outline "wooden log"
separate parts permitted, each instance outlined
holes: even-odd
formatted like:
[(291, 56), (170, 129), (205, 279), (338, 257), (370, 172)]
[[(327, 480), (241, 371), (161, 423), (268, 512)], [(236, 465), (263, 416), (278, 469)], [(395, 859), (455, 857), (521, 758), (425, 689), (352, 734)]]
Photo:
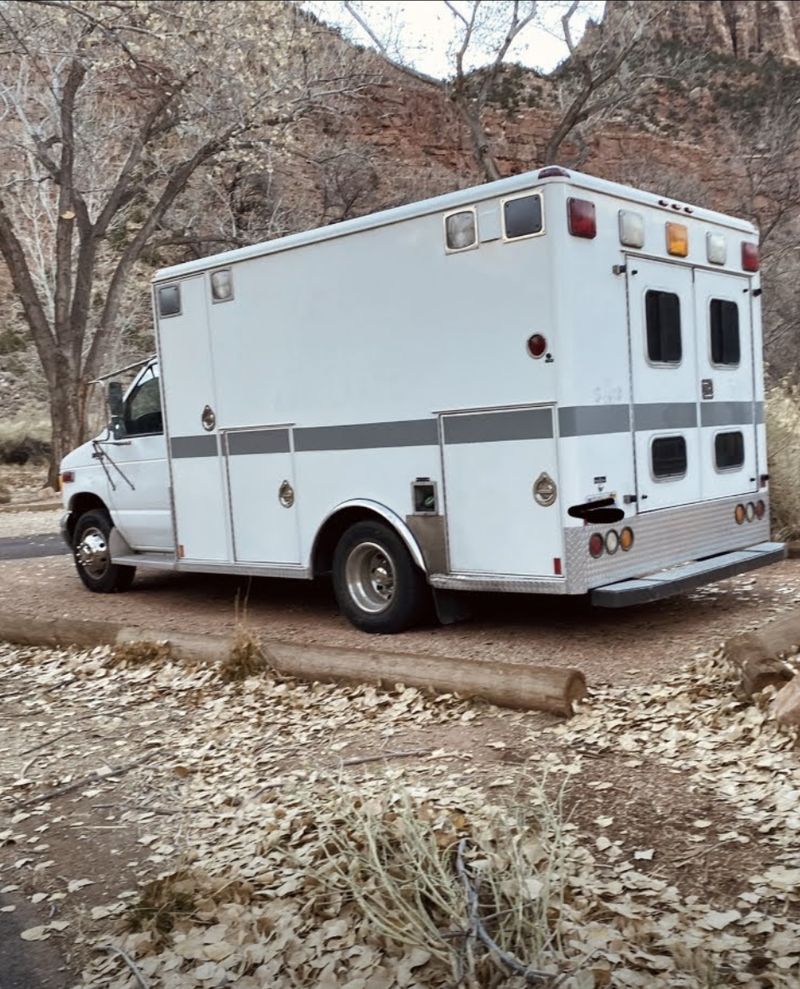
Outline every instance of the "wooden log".
[(724, 646), (724, 655), (740, 672), (742, 690), (748, 697), (770, 685), (779, 689), (793, 677), (793, 672), (781, 658), (796, 652), (800, 644), (800, 612), (792, 612), (774, 620), (755, 632), (744, 633), (727, 640)]
[[(400, 683), (436, 693), (451, 693), (482, 699), (498, 706), (526, 710), (538, 710), (565, 716), (572, 714), (574, 703), (587, 695), (583, 672), (573, 668), (505, 663), (493, 660), (458, 659), (367, 649), (363, 650), (293, 643), (263, 638), (262, 646), (269, 662), (277, 672), (304, 680), (328, 682), (367, 683), (390, 686)], [(59, 646), (73, 644), (83, 647), (141, 642), (168, 642), (176, 659), (215, 663), (229, 655), (234, 641), (234, 635), (204, 635), (170, 632), (115, 623), (61, 619), (34, 619), (0, 613), (0, 640), (32, 645)]]

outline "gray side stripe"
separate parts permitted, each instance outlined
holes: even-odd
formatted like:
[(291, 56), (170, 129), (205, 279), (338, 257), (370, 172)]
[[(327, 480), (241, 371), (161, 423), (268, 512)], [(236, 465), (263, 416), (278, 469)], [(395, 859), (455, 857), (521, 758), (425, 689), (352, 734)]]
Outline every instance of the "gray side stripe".
[(298, 428), (294, 429), (295, 451), (302, 452), (438, 445), (438, 428), (435, 418), (426, 419), (333, 426)]
[(277, 453), (286, 453), (290, 452), (289, 433), (288, 428), (273, 428), (273, 429), (238, 431), (228, 433), (227, 439), (228, 453), (232, 456), (239, 455)]
[(559, 409), (559, 430), (562, 437), (593, 435), (617, 432), (627, 432), (630, 428), (629, 405), (599, 405), (593, 406), (563, 407)]
[(552, 413), (550, 409), (533, 409), (491, 413), (481, 413), (446, 416), (444, 420), (444, 444), (455, 444), (549, 438), (553, 436)]
[(217, 440), (215, 435), (198, 435), (196, 436), (182, 436), (170, 438), (170, 448), (172, 457), (176, 459), (184, 458), (208, 457), (217, 455)]
[(634, 405), (634, 429), (644, 431), (649, 430), (691, 428), (697, 426), (697, 409), (695, 403), (644, 403)]
[(765, 402), (756, 402), (756, 424), (763, 424), (765, 421)]
[(752, 402), (712, 402), (701, 405), (701, 421), (703, 426), (743, 425), (754, 423), (754, 410)]

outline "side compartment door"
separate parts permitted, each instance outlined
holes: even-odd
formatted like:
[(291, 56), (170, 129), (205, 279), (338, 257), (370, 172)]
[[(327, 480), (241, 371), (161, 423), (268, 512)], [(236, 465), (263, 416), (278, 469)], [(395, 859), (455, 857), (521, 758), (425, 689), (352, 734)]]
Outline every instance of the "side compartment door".
[(709, 499), (756, 491), (758, 487), (756, 459), (756, 428), (751, 310), (748, 278), (720, 272), (697, 271), (695, 277), (695, 294), (699, 385), (701, 396), (700, 411), (703, 497)]
[(698, 382), (695, 347), (693, 278), (691, 268), (674, 263), (649, 261), (628, 256), (627, 267), (634, 438), (638, 512), (644, 512), (699, 501), (702, 495), (698, 421)]
[(238, 562), (292, 565), (300, 565), (299, 535), (294, 490), (294, 473), (290, 428), (283, 426), (265, 427), (224, 431), (224, 441), (230, 497), (234, 558)]
[(216, 422), (216, 400), (207, 315), (206, 281), (203, 275), (156, 287), (156, 303), (170, 465), (176, 523), (176, 544), (179, 558), (195, 562), (226, 562), (230, 560), (227, 506)]
[(447, 414), (441, 417), (441, 435), (444, 469), (449, 565), (452, 573), (554, 577), (554, 559), (563, 557), (563, 538), (558, 500), (546, 507), (536, 503), (532, 487), (543, 472), (557, 483), (558, 473), (553, 407), (546, 407)]

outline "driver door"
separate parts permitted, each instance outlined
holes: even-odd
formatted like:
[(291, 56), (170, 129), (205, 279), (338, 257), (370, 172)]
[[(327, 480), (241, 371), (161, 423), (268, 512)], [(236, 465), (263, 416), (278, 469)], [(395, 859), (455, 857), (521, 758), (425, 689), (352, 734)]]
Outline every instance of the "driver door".
[(158, 365), (154, 363), (147, 366), (136, 379), (125, 398), (123, 422), (124, 432), (119, 438), (103, 441), (102, 446), (107, 458), (106, 465), (110, 479), (109, 494), (114, 524), (134, 551), (174, 551), (174, 540), (169, 492), (169, 480), (160, 393)]

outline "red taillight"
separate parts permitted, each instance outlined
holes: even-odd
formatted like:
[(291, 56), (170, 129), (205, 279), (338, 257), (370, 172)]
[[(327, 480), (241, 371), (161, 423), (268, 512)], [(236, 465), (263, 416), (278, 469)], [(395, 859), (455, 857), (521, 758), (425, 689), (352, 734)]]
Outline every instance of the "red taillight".
[(766, 509), (765, 501), (761, 500), (758, 500), (755, 506), (755, 510), (756, 518), (760, 520), (764, 517)]
[(555, 557), (553, 560), (553, 569), (554, 575), (558, 576), (562, 576), (562, 562), (561, 558)]
[(590, 555), (594, 558), (599, 558), (603, 553), (605, 546), (605, 542), (603, 536), (599, 533), (595, 533), (590, 537), (589, 544), (589, 549)]
[(742, 242), (742, 269), (749, 272), (757, 272), (759, 269), (759, 250), (757, 244), (746, 242)]
[(567, 202), (568, 222), (569, 233), (575, 236), (590, 239), (596, 237), (596, 217), (594, 204), (589, 201), (570, 197)]
[(537, 359), (541, 357), (545, 354), (547, 347), (547, 342), (545, 337), (540, 334), (534, 334), (527, 340), (527, 348), (530, 356)]
[(61, 474), (61, 484), (73, 483), (75, 479), (75, 475), (74, 471), (63, 471)]

